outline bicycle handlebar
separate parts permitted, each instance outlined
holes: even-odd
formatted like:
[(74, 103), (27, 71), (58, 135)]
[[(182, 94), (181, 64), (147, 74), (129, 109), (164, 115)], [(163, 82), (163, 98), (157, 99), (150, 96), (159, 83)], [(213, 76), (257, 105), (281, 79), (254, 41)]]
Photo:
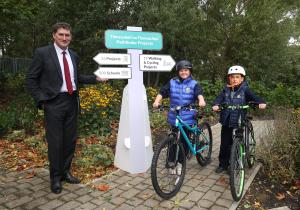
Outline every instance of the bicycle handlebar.
[(230, 105), (226, 103), (225, 103), (218, 105), (220, 110), (228, 109), (235, 110), (245, 110), (250, 108), (254, 109), (258, 108), (258, 106), (259, 104), (254, 102), (250, 102), (246, 104), (234, 105)]
[(178, 106), (172, 107), (165, 105), (159, 105), (157, 109), (160, 109), (158, 110), (163, 111), (166, 107), (166, 109), (170, 109), (170, 110), (175, 112), (178, 111), (182, 110), (197, 111), (198, 113), (198, 109), (196, 109), (200, 107), (200, 106), (192, 104), (190, 104), (188, 105)]

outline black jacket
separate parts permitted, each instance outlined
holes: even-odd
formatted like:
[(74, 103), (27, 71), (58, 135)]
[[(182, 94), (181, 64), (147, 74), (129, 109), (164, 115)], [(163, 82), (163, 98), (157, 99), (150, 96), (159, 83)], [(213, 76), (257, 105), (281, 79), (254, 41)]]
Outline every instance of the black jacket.
[[(63, 78), (62, 73), (57, 55), (54, 44), (36, 49), (31, 65), (27, 73), (26, 78), (27, 87), (30, 93), (34, 99), (38, 108), (43, 102), (55, 98), (60, 92), (61, 87), (63, 83)], [(74, 76), (75, 82), (77, 89), (79, 83), (83, 83), (92, 84), (97, 82), (96, 76), (92, 75), (85, 76), (78, 73), (78, 62), (79, 60), (77, 54), (68, 48), (70, 55), (74, 68)]]

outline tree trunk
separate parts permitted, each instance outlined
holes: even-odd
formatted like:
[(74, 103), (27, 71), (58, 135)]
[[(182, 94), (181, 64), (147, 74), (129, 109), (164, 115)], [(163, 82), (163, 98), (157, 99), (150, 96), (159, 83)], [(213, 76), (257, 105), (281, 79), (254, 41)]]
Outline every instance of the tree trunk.
[(157, 87), (159, 83), (160, 76), (160, 72), (157, 72), (156, 75), (154, 87)]
[(147, 87), (151, 86), (151, 72), (147, 72)]

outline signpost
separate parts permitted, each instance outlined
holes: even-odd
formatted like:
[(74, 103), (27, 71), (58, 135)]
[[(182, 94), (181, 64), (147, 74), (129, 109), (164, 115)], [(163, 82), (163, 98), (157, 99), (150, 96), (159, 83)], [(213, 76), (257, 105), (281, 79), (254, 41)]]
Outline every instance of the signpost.
[(130, 79), (131, 77), (131, 68), (119, 68), (113, 67), (115, 68), (109, 67), (99, 67), (98, 70), (94, 72), (94, 74), (101, 78), (112, 79)]
[(106, 30), (105, 33), (105, 46), (110, 49), (133, 49), (154, 50), (161, 50), (163, 46), (162, 38), (162, 34), (157, 32), (149, 32), (135, 31), (113, 30)]
[(127, 31), (123, 30), (105, 30), (105, 46), (110, 49), (127, 49), (127, 54), (100, 53), (93, 59), (100, 65), (128, 65), (128, 67), (101, 67), (93, 73), (102, 78), (115, 79), (128, 79), (128, 83), (123, 91), (122, 101), (117, 141), (114, 165), (123, 170), (132, 173), (142, 173), (147, 171), (151, 165), (153, 153), (148, 108), (146, 90), (143, 83), (143, 71), (171, 71), (175, 64), (175, 62), (170, 55), (143, 55), (143, 50), (161, 50), (163, 46), (162, 34), (157, 32), (144, 32), (141, 27), (132, 27), (128, 26)]
[(93, 58), (99, 65), (127, 65), (131, 64), (131, 58), (129, 54), (123, 54), (105, 53), (99, 53), (98, 55)]
[(171, 71), (172, 69), (175, 65), (175, 61), (173, 59), (170, 55), (155, 55), (141, 54), (140, 57), (140, 70), (145, 71), (154, 71), (152, 72), (159, 71)]

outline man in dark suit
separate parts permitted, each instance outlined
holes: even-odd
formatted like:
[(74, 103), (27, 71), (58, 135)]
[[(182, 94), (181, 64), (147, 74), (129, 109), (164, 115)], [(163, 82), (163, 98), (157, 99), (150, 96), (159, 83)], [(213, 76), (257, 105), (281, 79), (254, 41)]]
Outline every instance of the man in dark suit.
[(36, 49), (31, 65), (27, 74), (27, 86), (38, 107), (44, 109), (45, 121), (46, 139), (48, 143), (48, 157), (50, 164), (50, 169), (51, 191), (58, 194), (62, 191), (62, 180), (75, 185), (81, 182), (69, 172), (76, 145), (77, 131), (77, 120), (79, 105), (78, 83), (94, 84), (98, 81), (106, 80), (92, 75), (85, 76), (78, 73), (78, 58), (77, 54), (68, 48), (72, 38), (70, 24), (62, 22), (53, 25), (52, 35), (54, 40), (53, 44)]

